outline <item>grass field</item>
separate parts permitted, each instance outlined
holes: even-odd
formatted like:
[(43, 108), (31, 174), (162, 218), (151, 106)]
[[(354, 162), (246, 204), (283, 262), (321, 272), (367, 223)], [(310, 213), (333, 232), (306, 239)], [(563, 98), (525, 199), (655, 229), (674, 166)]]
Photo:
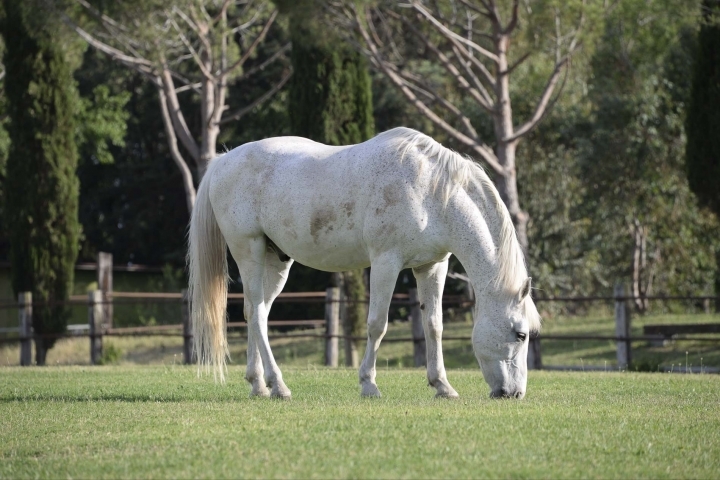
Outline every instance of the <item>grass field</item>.
[(215, 385), (210, 378), (197, 378), (192, 367), (152, 366), (0, 368), (0, 478), (195, 478), (241, 477), (296, 478), (716, 478), (720, 477), (720, 376), (710, 375), (532, 372), (526, 400), (492, 400), (478, 370), (451, 370), (448, 377), (461, 395), (460, 401), (435, 400), (421, 370), (379, 368), (378, 383), (385, 397), (371, 400), (359, 398), (355, 370), (313, 368), (285, 368), (285, 380), (294, 393), (291, 402), (249, 398), (240, 367), (231, 367), (228, 385)]
[[(683, 371), (686, 366), (720, 368), (720, 343), (678, 342), (662, 347), (650, 347), (647, 342), (634, 342), (633, 357), (635, 365), (655, 372), (659, 367)], [(544, 339), (542, 343), (542, 356), (544, 365), (603, 367), (609, 370), (616, 369), (616, 342), (603, 340), (567, 341)], [(169, 365), (182, 363), (182, 338), (176, 337), (105, 337), (105, 346), (112, 345), (120, 354), (117, 360), (119, 364), (162, 364)], [(280, 363), (287, 366), (304, 367), (323, 363), (324, 343), (323, 339), (288, 338), (272, 340), (273, 352)], [(610, 316), (597, 315), (585, 317), (563, 317), (545, 318), (543, 328), (543, 334), (580, 335), (614, 335), (614, 319)], [(64, 339), (48, 352), (48, 363), (58, 365), (89, 364), (89, 342), (87, 338)], [(657, 323), (720, 323), (720, 315), (693, 314), (689, 315), (657, 315), (632, 318), (632, 335), (642, 335), (642, 325)], [(379, 350), (378, 364), (385, 366), (408, 367), (413, 365), (413, 347), (411, 342), (394, 343), (384, 342)], [(446, 364), (450, 368), (477, 368), (470, 341), (451, 340), (443, 342)], [(230, 341), (232, 361), (238, 366), (246, 363), (246, 342), (236, 336), (231, 336)], [(473, 325), (468, 322), (445, 323), (445, 337), (470, 337)], [(17, 365), (19, 361), (19, 346), (0, 347), (0, 365)], [(390, 323), (387, 338), (410, 337), (410, 325), (406, 322)], [(362, 341), (359, 346), (362, 353), (365, 346)]]

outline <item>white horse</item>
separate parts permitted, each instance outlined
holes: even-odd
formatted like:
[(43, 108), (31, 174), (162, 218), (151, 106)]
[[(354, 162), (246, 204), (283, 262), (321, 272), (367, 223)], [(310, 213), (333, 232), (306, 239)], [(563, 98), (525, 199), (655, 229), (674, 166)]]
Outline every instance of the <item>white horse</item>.
[(466, 270), (476, 295), (472, 341), (475, 354), (493, 397), (524, 397), (527, 379), (527, 351), (530, 332), (539, 328), (539, 316), (530, 295), (531, 283), (510, 216), (491, 180), (477, 164), (446, 148), (425, 135), (407, 128), (395, 128), (357, 146), (328, 146), (298, 137), (271, 138), (240, 146), (213, 161), (200, 185), (190, 224), (188, 256), (194, 342), (199, 365), (224, 380), (227, 346), (225, 334), (227, 282), (226, 244), (239, 268), (244, 294), (244, 314), (249, 326), (246, 380), (252, 385), (251, 395), (289, 398), (291, 394), (272, 355), (267, 334), (268, 311), (284, 285), (293, 260), (317, 269), (334, 272), (371, 267), (366, 351), (359, 372), (362, 396), (381, 396), (375, 381), (377, 351), (387, 328), (388, 310), (398, 274), (403, 268), (412, 268), (416, 278), (427, 348), (427, 378), (439, 397), (459, 396), (446, 377), (441, 346), (442, 324), (441, 299), (451, 253), (455, 254)]

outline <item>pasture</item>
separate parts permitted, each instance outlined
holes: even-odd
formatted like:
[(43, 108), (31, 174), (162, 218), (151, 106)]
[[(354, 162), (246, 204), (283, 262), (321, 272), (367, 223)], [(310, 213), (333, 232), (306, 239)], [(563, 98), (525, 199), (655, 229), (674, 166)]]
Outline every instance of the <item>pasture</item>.
[(527, 398), (521, 401), (491, 400), (478, 369), (449, 370), (448, 377), (461, 395), (461, 400), (435, 400), (421, 369), (378, 369), (378, 384), (385, 395), (380, 399), (360, 399), (356, 371), (347, 369), (332, 370), (313, 366), (284, 368), (284, 377), (294, 396), (290, 402), (248, 398), (248, 387), (242, 379), (244, 367), (231, 366), (227, 385), (215, 385), (210, 377), (197, 378), (194, 368), (175, 365), (158, 366), (68, 367), (27, 368), (3, 367), (0, 371), (0, 477), (209, 478), (225, 477), (316, 478), (463, 478), (471, 477), (538, 478), (717, 478), (720, 471), (720, 376), (713, 375), (599, 372), (588, 373), (530, 372)]

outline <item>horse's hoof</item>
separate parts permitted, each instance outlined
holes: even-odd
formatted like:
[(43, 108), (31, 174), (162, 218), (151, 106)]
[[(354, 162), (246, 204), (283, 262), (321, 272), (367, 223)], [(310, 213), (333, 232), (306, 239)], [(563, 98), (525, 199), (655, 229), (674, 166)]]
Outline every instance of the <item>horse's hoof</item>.
[(267, 387), (259, 388), (253, 387), (250, 394), (250, 397), (263, 398), (267, 398), (271, 396), (270, 390), (267, 389)]
[(280, 387), (274, 386), (271, 392), (270, 397), (274, 399), (287, 400), (291, 400), (291, 391), (285, 386)]
[(363, 383), (361, 386), (361, 396), (371, 398), (379, 398), (382, 396), (379, 390), (375, 384), (369, 383)]
[(438, 391), (435, 396), (435, 398), (455, 399), (459, 399), (459, 394), (451, 387), (450, 386), (449, 390)]

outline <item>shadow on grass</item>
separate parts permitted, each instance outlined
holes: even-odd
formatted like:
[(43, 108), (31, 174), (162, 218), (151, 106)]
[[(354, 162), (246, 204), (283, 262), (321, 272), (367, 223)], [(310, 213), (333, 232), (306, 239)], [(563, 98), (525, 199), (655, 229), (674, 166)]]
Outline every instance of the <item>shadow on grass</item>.
[(79, 403), (102, 402), (143, 403), (169, 403), (194, 402), (210, 402), (214, 403), (221, 402), (230, 403), (242, 401), (280, 401), (268, 399), (250, 399), (246, 391), (232, 395), (225, 395), (221, 396), (209, 394), (205, 395), (184, 395), (162, 394), (157, 395), (140, 393), (136, 394), (128, 393), (106, 393), (93, 395), (83, 394), (57, 394), (47, 393), (7, 395), (0, 396), (0, 403), (31, 402), (56, 402)]

